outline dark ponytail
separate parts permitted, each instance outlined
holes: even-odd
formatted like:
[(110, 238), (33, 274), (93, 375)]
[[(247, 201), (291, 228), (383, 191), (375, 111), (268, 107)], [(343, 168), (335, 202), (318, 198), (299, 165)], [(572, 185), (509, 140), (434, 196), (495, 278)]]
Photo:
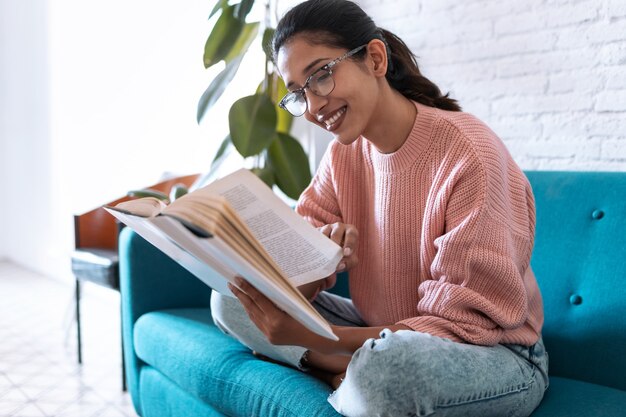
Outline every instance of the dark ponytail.
[(439, 87), (421, 74), (415, 56), (404, 42), (394, 34), (384, 29), (379, 29), (382, 34), (384, 40), (388, 46), (388, 55), (390, 55), (390, 61), (387, 72), (386, 77), (391, 86), (408, 98), (431, 107), (454, 111), (462, 110), (456, 100), (449, 97), (449, 93), (443, 95)]
[[(391, 86), (407, 98), (428, 106), (447, 110), (460, 111), (461, 109), (456, 100), (449, 98), (449, 93), (444, 95), (436, 85), (421, 74), (415, 56), (401, 39), (389, 31), (377, 27), (371, 18), (356, 4), (347, 0), (308, 0), (292, 8), (278, 23), (272, 43), (272, 48), (275, 58), (282, 46), (296, 35), (301, 34), (307, 35), (307, 41), (314, 44), (321, 44), (350, 50), (367, 43), (374, 39), (380, 39), (386, 44), (389, 61), (386, 78)], [(352, 59), (363, 59), (367, 51), (363, 50)]]

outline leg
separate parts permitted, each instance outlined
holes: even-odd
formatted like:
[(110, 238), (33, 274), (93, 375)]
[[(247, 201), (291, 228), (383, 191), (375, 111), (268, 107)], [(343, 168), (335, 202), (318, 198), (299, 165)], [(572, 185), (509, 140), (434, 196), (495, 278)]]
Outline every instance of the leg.
[(529, 348), (515, 345), (501, 345), (486, 347), (458, 343), (419, 332), (407, 331), (391, 332), (386, 330), (381, 333), (381, 339), (369, 339), (353, 356), (342, 384), (330, 397), (329, 401), (337, 411), (346, 416), (459, 416), (478, 415), (482, 417), (495, 416), (529, 416), (540, 402), (547, 387), (547, 357), (541, 341)]
[(326, 292), (321, 292), (316, 298), (313, 303), (313, 306), (328, 322), (336, 325), (352, 327), (363, 327), (367, 325), (362, 319), (350, 299)]
[(306, 349), (298, 346), (276, 346), (269, 343), (263, 334), (249, 318), (243, 307), (237, 299), (213, 291), (211, 298), (211, 312), (216, 326), (225, 333), (230, 335), (252, 350), (279, 362), (287, 364), (300, 369), (300, 361)]

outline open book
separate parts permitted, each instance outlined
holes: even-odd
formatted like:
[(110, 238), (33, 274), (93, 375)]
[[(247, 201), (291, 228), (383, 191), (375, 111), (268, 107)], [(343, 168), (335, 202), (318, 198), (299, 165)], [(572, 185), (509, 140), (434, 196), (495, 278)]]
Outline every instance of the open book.
[(236, 276), (243, 277), (275, 303), (280, 308), (314, 332), (331, 339), (337, 340), (329, 325), (295, 287), (324, 278), (334, 273), (342, 255), (341, 248), (308, 223), (281, 200), (264, 183), (248, 170), (242, 169), (180, 198), (169, 205), (151, 197), (123, 202), (114, 207), (104, 207), (107, 211), (215, 290), (223, 294), (233, 296), (227, 285)]

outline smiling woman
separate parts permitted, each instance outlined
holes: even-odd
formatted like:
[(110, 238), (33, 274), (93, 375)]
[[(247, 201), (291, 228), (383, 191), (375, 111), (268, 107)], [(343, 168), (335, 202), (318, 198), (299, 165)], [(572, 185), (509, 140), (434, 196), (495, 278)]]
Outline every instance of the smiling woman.
[(240, 302), (213, 294), (212, 315), (217, 325), (260, 354), (311, 373), (337, 388), (328, 400), (339, 413), (348, 416), (396, 415), (493, 416), (528, 416), (538, 405), (547, 386), (547, 358), (541, 337), (543, 311), (541, 295), (529, 263), (534, 241), (535, 219), (534, 197), (528, 180), (500, 140), (481, 120), (461, 111), (457, 103), (421, 74), (414, 56), (401, 39), (379, 27), (355, 4), (346, 0), (307, 0), (289, 11), (278, 24), (272, 45), (275, 61), (288, 90), (280, 107), (332, 133), (335, 140), (327, 151), (311, 183), (300, 198), (296, 211), (345, 250), (337, 271), (349, 270), (351, 300), (326, 293), (336, 282), (335, 274), (301, 290), (330, 322), (339, 340), (332, 341), (308, 332), (242, 278), (233, 291)]

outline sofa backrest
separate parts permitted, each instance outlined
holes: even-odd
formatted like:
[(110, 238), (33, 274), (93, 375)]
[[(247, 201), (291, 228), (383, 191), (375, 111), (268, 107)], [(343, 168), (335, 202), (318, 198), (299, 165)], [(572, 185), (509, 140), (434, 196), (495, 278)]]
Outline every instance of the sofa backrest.
[(543, 336), (550, 359), (550, 374), (587, 381), (626, 390), (626, 173), (588, 172), (531, 172), (526, 173), (532, 186), (536, 201), (537, 221), (535, 246), (531, 263), (539, 284), (544, 302), (545, 320)]
[[(601, 384), (626, 390), (626, 173), (527, 171), (527, 176), (533, 188), (536, 201), (537, 220), (535, 245), (531, 263), (542, 292), (545, 314), (543, 337), (550, 356), (550, 374)], [(349, 296), (346, 274), (341, 274), (335, 287), (331, 291), (340, 295)]]

